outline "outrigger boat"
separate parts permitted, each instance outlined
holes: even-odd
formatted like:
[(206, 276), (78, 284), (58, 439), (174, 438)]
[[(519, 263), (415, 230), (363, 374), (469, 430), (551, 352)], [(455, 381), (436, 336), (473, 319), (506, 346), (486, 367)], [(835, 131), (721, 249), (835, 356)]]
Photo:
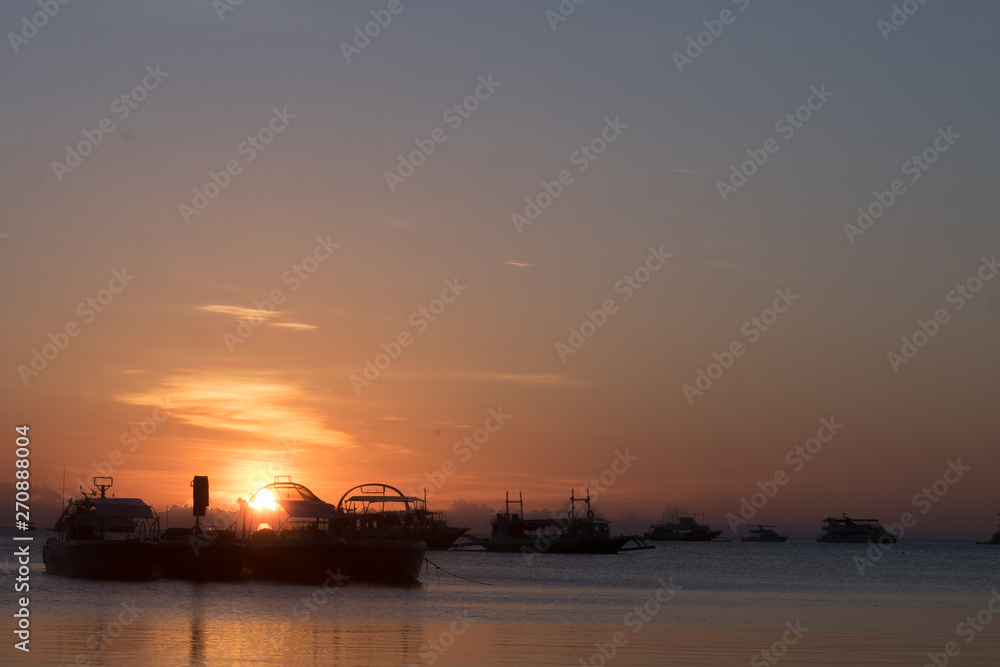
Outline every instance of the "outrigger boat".
[(246, 501), (240, 500), (242, 524), (241, 535), (247, 546), (247, 555), (255, 576), (267, 579), (304, 582), (318, 582), (340, 577), (363, 581), (391, 583), (411, 583), (417, 581), (427, 546), (422, 540), (364, 539), (345, 539), (336, 533), (336, 522), (345, 516), (333, 505), (323, 501), (305, 486), (292, 482), (291, 476), (277, 476), (274, 482), (255, 491)]
[(246, 563), (245, 546), (239, 542), (235, 530), (235, 523), (223, 530), (202, 530), (200, 522), (209, 503), (209, 484), (207, 476), (195, 476), (191, 484), (193, 488), (193, 512), (196, 524), (191, 528), (168, 528), (160, 537), (156, 545), (156, 560), (154, 570), (156, 576), (181, 579), (222, 581), (239, 579), (244, 573)]
[(470, 528), (456, 528), (448, 525), (441, 512), (427, 510), (426, 498), (406, 496), (396, 488), (386, 484), (378, 483), (359, 485), (348, 490), (339, 500), (336, 508), (344, 516), (336, 521), (340, 536), (386, 539), (423, 540), (429, 550), (445, 550), (450, 548), (456, 540), (468, 532)]
[[(483, 545), (488, 551), (501, 552), (523, 552), (577, 554), (611, 554), (623, 551), (656, 548), (647, 544), (637, 535), (621, 535), (614, 538), (610, 533), (610, 522), (595, 517), (590, 505), (589, 489), (585, 498), (577, 499), (572, 491), (566, 518), (524, 519), (523, 498), (519, 493), (518, 500), (511, 500), (507, 493), (505, 512), (497, 514), (492, 521), (492, 534), (488, 540), (473, 543)], [(577, 517), (574, 502), (584, 502), (587, 508), (585, 517)], [(624, 547), (628, 542), (636, 542), (636, 547)], [(511, 505), (516, 505), (519, 511), (511, 512)]]
[(870, 542), (884, 544), (897, 543), (897, 538), (885, 530), (877, 519), (862, 519), (858, 520), (847, 517), (846, 513), (842, 513), (842, 517), (829, 517), (823, 521), (822, 532), (816, 541), (826, 543), (866, 543)]
[(100, 492), (94, 491), (80, 499), (72, 501), (65, 507), (54, 528), (60, 535), (56, 538), (49, 538), (43, 546), (43, 558), (47, 572), (60, 575), (104, 579), (137, 580), (152, 578), (155, 555), (155, 538), (159, 531), (158, 517), (153, 509), (139, 498), (108, 498), (105, 492), (113, 486), (113, 477), (94, 477), (94, 484)]
[(1000, 525), (997, 530), (989, 541), (983, 542), (976, 542), (976, 544), (985, 545), (1000, 545)]
[(646, 539), (656, 541), (710, 541), (721, 535), (722, 530), (713, 530), (707, 525), (700, 524), (692, 517), (679, 517), (676, 510), (670, 522), (664, 517), (661, 523), (651, 525), (649, 530), (643, 534)]
[(772, 529), (775, 527), (772, 525), (756, 524), (758, 525), (751, 525), (749, 536), (740, 537), (741, 542), (784, 542), (788, 539), (788, 535), (780, 535)]

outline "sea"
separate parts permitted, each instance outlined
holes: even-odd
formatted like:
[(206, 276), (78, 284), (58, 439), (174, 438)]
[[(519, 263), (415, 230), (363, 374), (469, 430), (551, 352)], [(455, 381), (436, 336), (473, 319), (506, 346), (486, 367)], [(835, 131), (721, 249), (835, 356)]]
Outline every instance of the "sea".
[[(137, 583), (81, 580), (46, 574), (40, 553), (47, 531), (35, 531), (27, 593), (17, 593), (14, 530), (0, 530), (4, 556), (0, 597), (5, 628), (1, 663), (36, 665), (318, 665), (408, 666), (413, 665), (619, 666), (831, 665), (1000, 666), (1000, 546), (980, 546), (970, 542), (903, 542), (891, 547), (822, 544), (794, 539), (784, 543), (657, 543), (657, 549), (606, 555), (506, 554), (478, 552), (430, 552), (418, 585), (394, 586), (350, 582), (323, 586), (262, 582), (200, 583), (162, 579)], [(18, 597), (29, 597), (29, 653), (16, 649)]]

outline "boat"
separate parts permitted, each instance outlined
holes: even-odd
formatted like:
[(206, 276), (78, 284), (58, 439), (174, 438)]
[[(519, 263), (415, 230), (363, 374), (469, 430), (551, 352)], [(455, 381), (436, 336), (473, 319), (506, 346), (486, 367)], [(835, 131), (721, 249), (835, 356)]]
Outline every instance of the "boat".
[[(492, 521), (492, 531), (489, 539), (479, 542), (487, 551), (574, 554), (612, 554), (623, 551), (655, 548), (645, 543), (639, 535), (622, 535), (615, 537), (610, 534), (610, 522), (595, 517), (590, 505), (589, 489), (585, 498), (575, 499), (575, 491), (571, 491), (570, 504), (565, 518), (555, 516), (545, 519), (525, 519), (523, 511), (523, 498), (520, 493), (517, 500), (510, 500), (510, 493), (506, 494), (505, 512), (497, 514)], [(584, 502), (587, 509), (584, 517), (576, 516), (575, 502)], [(637, 542), (635, 547), (624, 547), (628, 542)], [(516, 505), (519, 512), (511, 512), (511, 505)]]
[(788, 535), (780, 535), (774, 530), (772, 525), (757, 524), (750, 527), (750, 535), (741, 537), (741, 542), (784, 542), (788, 539)]
[(871, 542), (885, 544), (897, 543), (897, 538), (885, 530), (877, 519), (852, 519), (842, 512), (842, 517), (829, 517), (823, 521), (822, 532), (816, 541), (826, 543), (866, 543)]
[(238, 579), (245, 573), (245, 546), (239, 542), (235, 530), (235, 524), (222, 530), (202, 530), (200, 523), (209, 503), (209, 484), (207, 476), (195, 476), (191, 484), (193, 491), (193, 513), (196, 522), (192, 528), (172, 527), (159, 536), (156, 546), (156, 556), (153, 575), (170, 578), (206, 581), (229, 581)]
[(457, 540), (471, 529), (450, 527), (445, 520), (442, 512), (427, 510), (426, 498), (404, 495), (398, 488), (381, 483), (359, 485), (345, 492), (337, 504), (337, 509), (344, 516), (335, 522), (340, 536), (348, 538), (423, 540), (427, 545), (428, 550), (445, 550), (451, 548)]
[(983, 542), (976, 542), (976, 544), (985, 545), (1000, 545), (1000, 525), (997, 530), (989, 541)]
[(49, 538), (43, 546), (43, 559), (47, 572), (60, 575), (101, 579), (140, 580), (151, 578), (155, 556), (155, 538), (159, 531), (158, 517), (153, 509), (139, 498), (107, 498), (106, 491), (113, 486), (113, 477), (94, 477), (94, 485), (100, 490), (82, 494), (83, 498), (72, 501), (64, 508), (54, 528), (59, 533), (58, 537)]
[(363, 537), (341, 537), (336, 530), (336, 522), (345, 518), (337, 507), (322, 500), (306, 487), (292, 481), (291, 476), (276, 476), (274, 482), (258, 489), (245, 500), (239, 500), (242, 521), (241, 538), (246, 545), (246, 555), (255, 577), (276, 580), (314, 583), (345, 579), (384, 583), (412, 583), (417, 581), (427, 547), (422, 540), (398, 539), (370, 539)]
[(710, 541), (721, 535), (722, 530), (713, 530), (707, 525), (700, 524), (692, 517), (686, 516), (680, 517), (676, 511), (668, 522), (665, 515), (660, 524), (652, 524), (649, 530), (643, 534), (646, 539), (656, 541)]

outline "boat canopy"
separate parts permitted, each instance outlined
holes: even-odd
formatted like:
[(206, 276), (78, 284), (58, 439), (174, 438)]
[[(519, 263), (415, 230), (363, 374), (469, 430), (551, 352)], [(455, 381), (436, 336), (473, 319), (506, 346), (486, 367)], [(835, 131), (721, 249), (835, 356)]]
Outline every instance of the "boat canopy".
[(155, 515), (152, 509), (142, 500), (138, 498), (89, 498), (86, 503), (91, 507), (86, 512), (99, 517), (108, 517), (154, 519)]
[(344, 499), (348, 502), (381, 503), (407, 503), (422, 502), (422, 498), (406, 496), (367, 495), (359, 495)]
[(337, 518), (343, 516), (334, 505), (318, 500), (295, 500), (278, 498), (274, 501), (281, 506), (290, 517), (303, 518)]

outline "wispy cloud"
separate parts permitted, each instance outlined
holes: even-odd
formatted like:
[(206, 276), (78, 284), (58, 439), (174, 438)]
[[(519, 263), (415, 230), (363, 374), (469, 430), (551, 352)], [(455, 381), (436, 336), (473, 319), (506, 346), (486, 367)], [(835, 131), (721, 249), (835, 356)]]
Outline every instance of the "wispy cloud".
[(520, 267), (529, 267), (536, 265), (532, 263), (525, 263), (512, 260), (509, 260), (505, 262), (508, 265)]
[(515, 383), (541, 385), (554, 385), (575, 386), (592, 384), (588, 381), (557, 374), (525, 374), (484, 371), (464, 370), (466, 371), (446, 371), (441, 374), (451, 377), (466, 378), (475, 380), (509, 382)]
[(246, 319), (252, 321), (263, 320), (263, 323), (272, 326), (301, 330), (319, 329), (319, 326), (298, 322), (294, 314), (286, 311), (268, 311), (231, 305), (213, 304), (212, 305), (196, 306), (196, 310), (233, 316), (237, 319)]
[(146, 406), (166, 405), (173, 421), (209, 429), (247, 434), (269, 442), (291, 438), (304, 443), (349, 447), (354, 446), (352, 436), (328, 426), (328, 418), (324, 412), (310, 405), (312, 398), (310, 393), (301, 387), (271, 374), (227, 369), (204, 369), (179, 372), (164, 378), (144, 391), (116, 396), (116, 400), (126, 404)]

